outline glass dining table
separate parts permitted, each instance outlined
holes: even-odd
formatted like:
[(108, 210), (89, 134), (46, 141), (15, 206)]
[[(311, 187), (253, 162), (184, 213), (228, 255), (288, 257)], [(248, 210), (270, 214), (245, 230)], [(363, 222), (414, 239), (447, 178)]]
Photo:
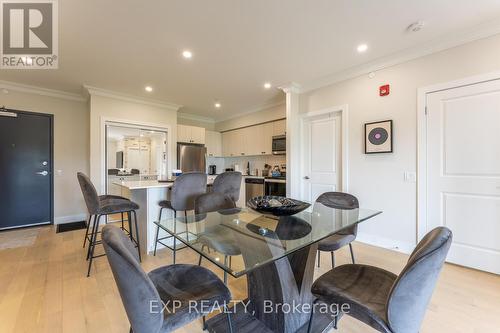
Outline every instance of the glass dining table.
[[(183, 247), (187, 247), (198, 253), (200, 264), (204, 258), (235, 278), (246, 275), (248, 298), (233, 306), (233, 326), (235, 332), (301, 332), (306, 330), (310, 312), (299, 310), (312, 303), (313, 297), (310, 291), (313, 279), (316, 254), (319, 241), (377, 216), (380, 211), (361, 208), (349, 210), (331, 208), (320, 203), (316, 203), (308, 209), (291, 216), (268, 216), (246, 208), (238, 208), (184, 217), (168, 218), (155, 222), (158, 226), (176, 239)], [(228, 331), (225, 315), (217, 315), (207, 321), (208, 331), (213, 332), (224, 332)], [(320, 332), (328, 328), (332, 321), (331, 316), (327, 314), (322, 316), (315, 316), (313, 331)]]

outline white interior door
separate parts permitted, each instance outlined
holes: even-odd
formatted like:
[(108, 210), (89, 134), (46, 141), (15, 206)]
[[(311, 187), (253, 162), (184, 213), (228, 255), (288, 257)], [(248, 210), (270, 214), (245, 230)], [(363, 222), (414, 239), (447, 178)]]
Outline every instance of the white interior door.
[(437, 226), (446, 226), (452, 230), (454, 237), (448, 261), (457, 264), (495, 273), (500, 275), (500, 80), (496, 80), (427, 94), (427, 231)]
[(341, 130), (341, 116), (337, 113), (331, 113), (320, 116), (304, 119), (302, 130), (303, 146), (303, 162), (302, 199), (310, 202), (314, 202), (318, 196), (325, 192), (332, 191), (339, 191), (341, 188)]

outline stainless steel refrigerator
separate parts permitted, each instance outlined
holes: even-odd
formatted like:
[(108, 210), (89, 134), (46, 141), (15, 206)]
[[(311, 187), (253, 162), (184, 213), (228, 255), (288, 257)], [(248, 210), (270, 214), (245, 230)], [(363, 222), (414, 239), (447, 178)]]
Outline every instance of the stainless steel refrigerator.
[(188, 172), (192, 172), (196, 171), (206, 173), (206, 146), (198, 144), (177, 143), (177, 163), (178, 169), (182, 170), (183, 173)]

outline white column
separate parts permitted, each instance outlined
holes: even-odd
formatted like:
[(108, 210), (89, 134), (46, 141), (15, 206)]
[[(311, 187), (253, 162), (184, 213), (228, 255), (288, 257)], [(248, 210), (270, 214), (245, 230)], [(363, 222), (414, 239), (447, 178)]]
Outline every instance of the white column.
[(296, 198), (300, 198), (300, 139), (299, 98), (300, 86), (294, 82), (286, 86), (280, 87), (286, 94), (286, 118), (287, 152), (286, 156), (287, 174), (287, 197)]

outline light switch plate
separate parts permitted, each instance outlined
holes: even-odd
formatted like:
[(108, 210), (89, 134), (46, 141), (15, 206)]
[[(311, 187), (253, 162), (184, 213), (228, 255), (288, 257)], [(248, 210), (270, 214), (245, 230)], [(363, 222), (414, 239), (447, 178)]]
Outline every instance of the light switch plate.
[(415, 183), (416, 183), (416, 172), (410, 172), (408, 171), (404, 173), (404, 179), (406, 182)]

